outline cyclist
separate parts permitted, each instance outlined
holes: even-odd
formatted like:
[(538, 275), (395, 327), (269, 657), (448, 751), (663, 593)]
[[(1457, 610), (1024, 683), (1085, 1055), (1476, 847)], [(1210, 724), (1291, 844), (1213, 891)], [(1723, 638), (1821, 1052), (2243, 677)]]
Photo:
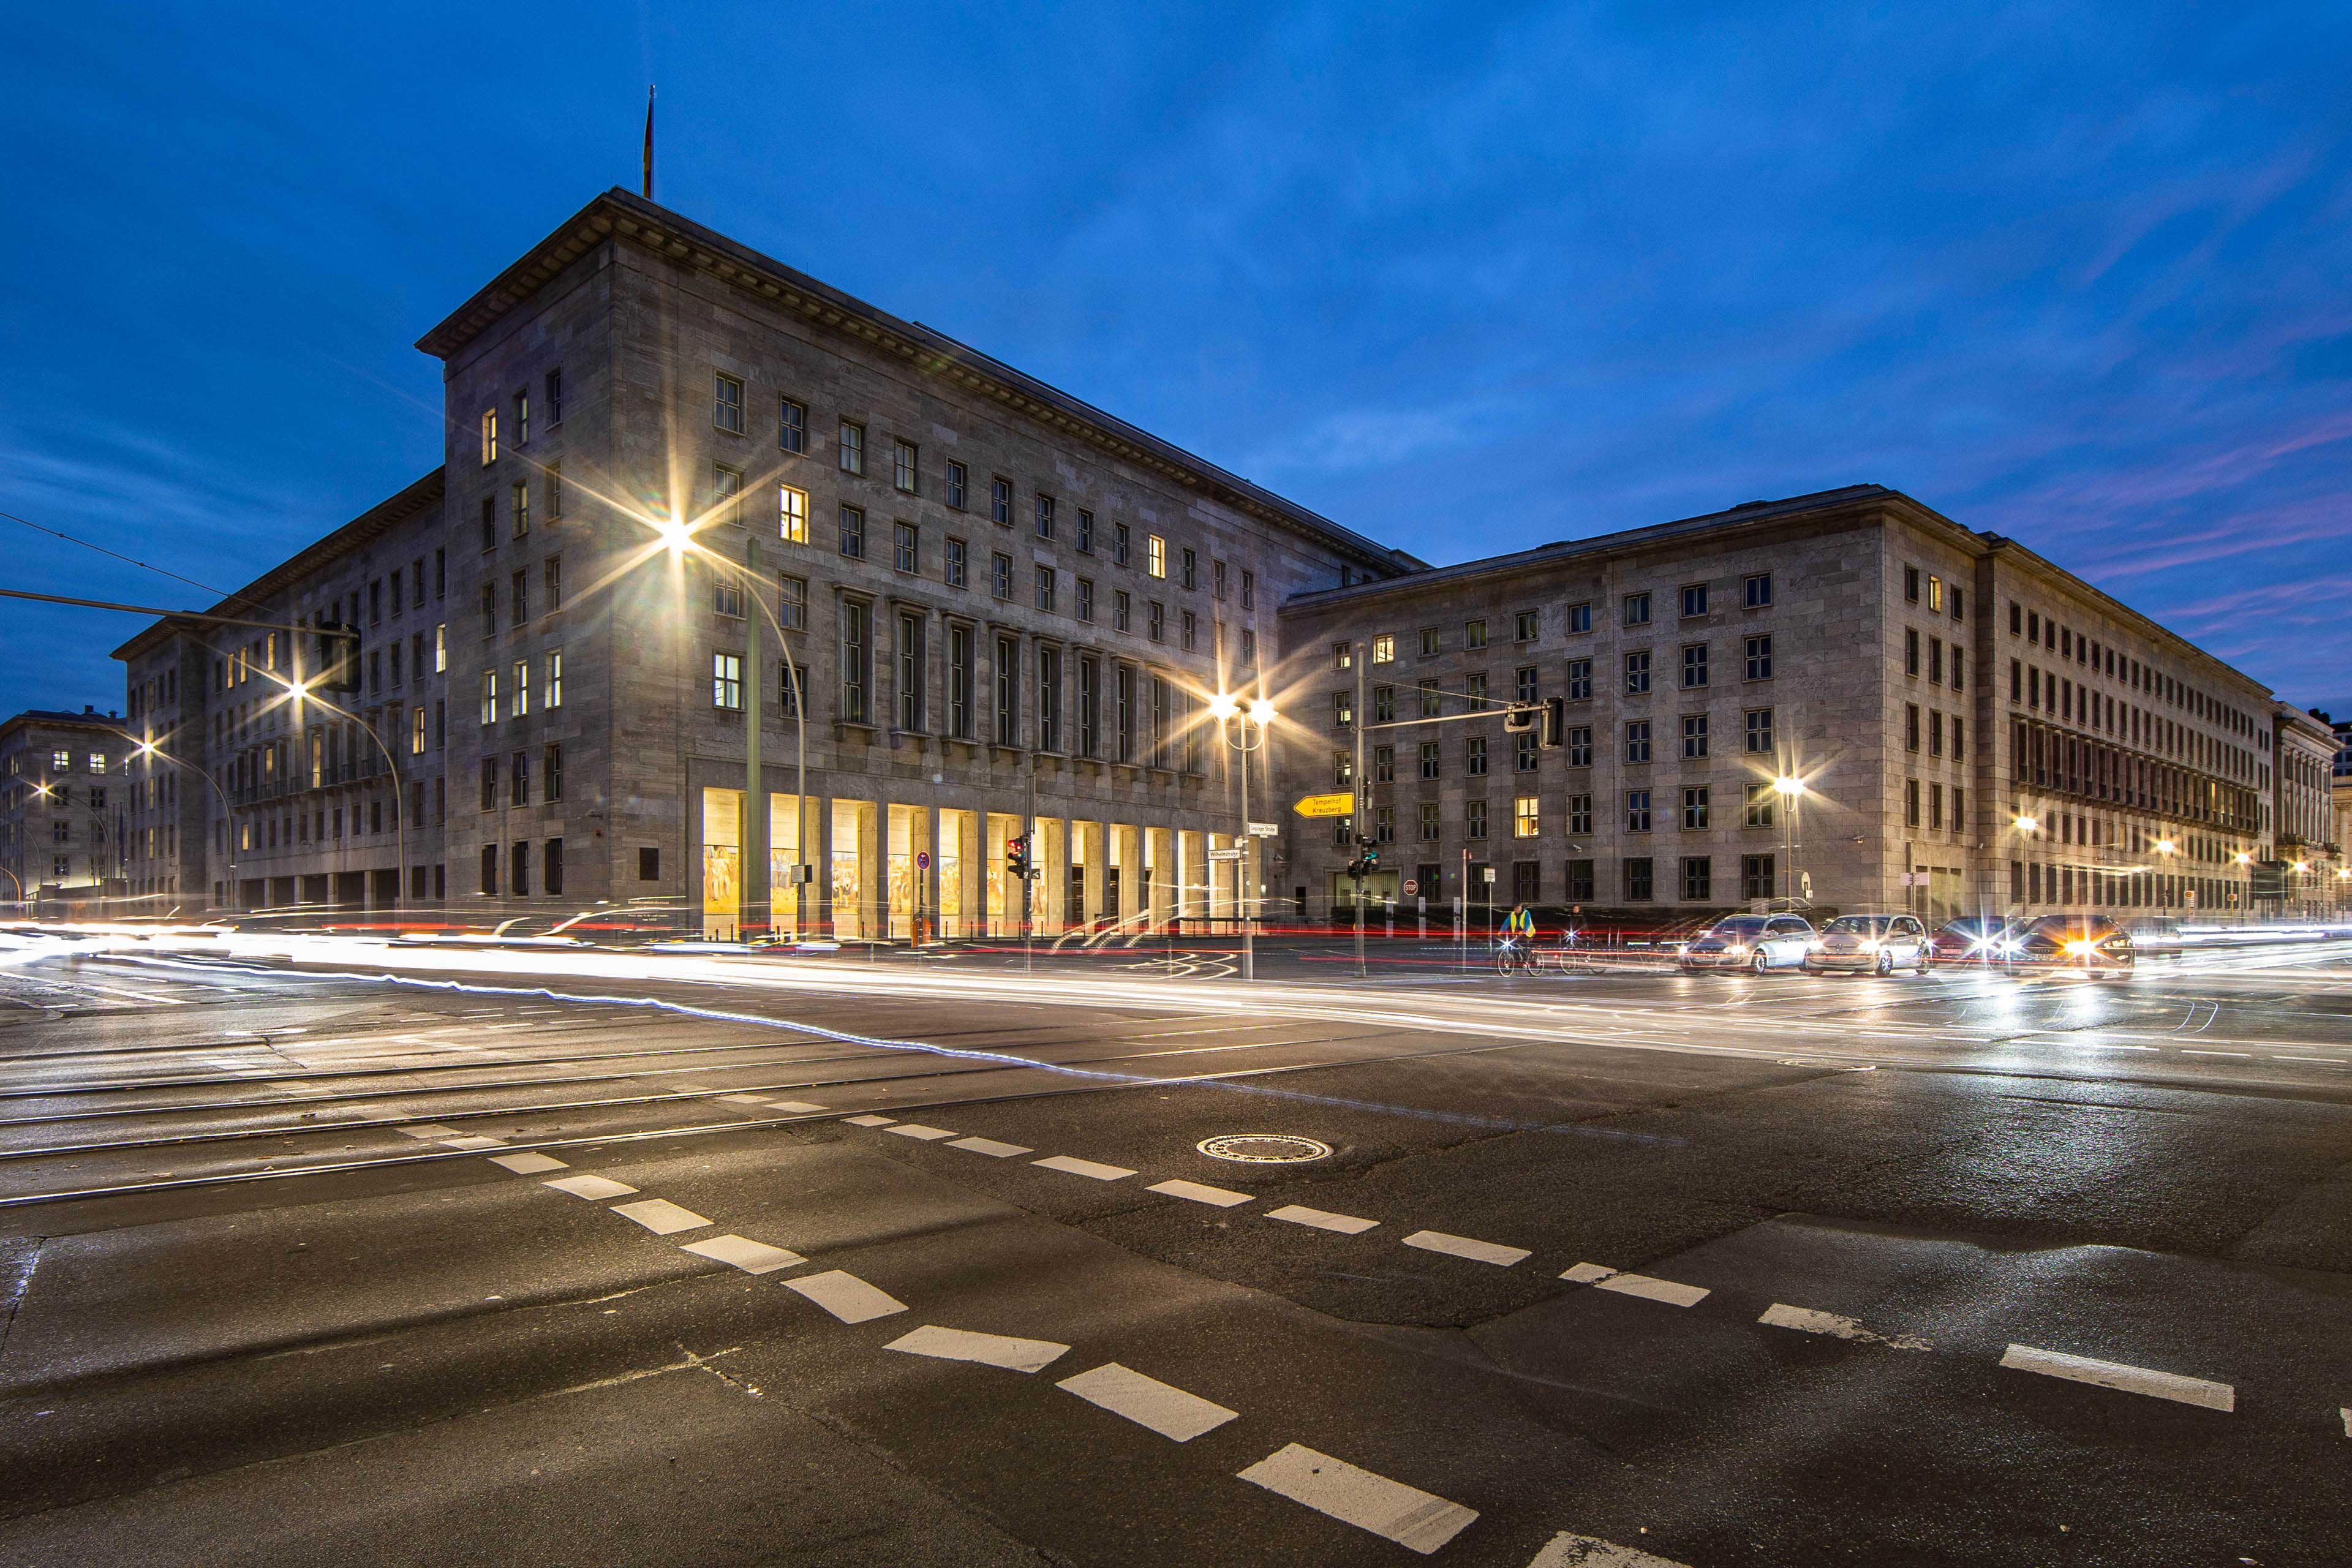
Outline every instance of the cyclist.
[(1517, 903), (1504, 922), (1498, 953), (1498, 967), (1507, 974), (1515, 969), (1533, 966), (1535, 929), (1532, 916), (1525, 902)]

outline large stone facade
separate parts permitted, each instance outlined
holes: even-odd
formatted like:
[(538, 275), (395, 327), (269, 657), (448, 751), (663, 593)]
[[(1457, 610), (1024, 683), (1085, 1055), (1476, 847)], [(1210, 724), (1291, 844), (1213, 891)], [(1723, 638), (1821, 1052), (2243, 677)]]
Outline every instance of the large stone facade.
[[(1475, 918), (1519, 899), (1673, 921), (1775, 898), (1840, 910), (1906, 909), (1938, 920), (1967, 911), (2243, 910), (2251, 861), (2266, 852), (2271, 703), (2265, 689), (2006, 539), (1970, 531), (1899, 493), (1864, 485), (1297, 598), (1284, 609), (1285, 646), (1321, 672), (1297, 680), (1293, 701), (1331, 766), (1302, 774), (1299, 787), (1343, 787), (1359, 737), (1334, 715), (1356, 672), (1336, 668), (1342, 646), (1364, 647), (1368, 830), (1382, 855), (1366, 895), (1448, 914), (1462, 898)], [(1309, 910), (1349, 907), (1351, 826), (1292, 830), (1293, 893)], [(1506, 731), (1504, 704), (1563, 698), (1561, 745)], [(1428, 700), (1443, 721), (1419, 724)]]
[[(1261, 853), (1258, 889), (1278, 912), (1319, 917), (1348, 902), (1351, 830), (1292, 818), (1292, 796), (1362, 784), (1384, 902), (1410, 878), (1441, 912), (1457, 897), (1691, 914), (1774, 897), (1848, 909), (2243, 909), (2250, 865), (2269, 855), (2272, 704), (2265, 689), (2008, 540), (1972, 531), (1891, 490), (1860, 486), (1433, 571), (954, 342), (890, 316), (650, 204), (614, 191), (592, 202), (419, 342), (446, 366), (445, 465), (214, 608), (251, 626), (166, 621), (125, 645), (133, 730), (158, 748), (133, 763), (132, 883), (157, 905), (324, 906), (707, 930), (952, 936), (1228, 917), (1240, 903), (1238, 776), (1204, 703), (1218, 691), (1267, 692), (1284, 713), (1251, 784), (1256, 817), (1286, 825)], [(320, 685), (323, 623), (359, 628), (356, 690)], [(1521, 698), (1564, 701), (1559, 748), (1507, 731), (1501, 711)], [(1011, 879), (1006, 844), (1028, 825), (1035, 880)]]
[(83, 710), (27, 710), (0, 722), (0, 872), (6, 874), (0, 898), (9, 909), (46, 908), (61, 901), (82, 907), (123, 891), (127, 795), (121, 763), (131, 748), (120, 714)]
[[(615, 192), (595, 201), (423, 340), (445, 363), (449, 443), (444, 469), (237, 595), (217, 614), (362, 626), (362, 692), (283, 700), (316, 658), (304, 641), (166, 623), (123, 648), (133, 692), (180, 667), (177, 706), (138, 710), (226, 788), (215, 809), (185, 793), (178, 853), (140, 867), (143, 880), (236, 903), (595, 910), (683, 914), (718, 933), (774, 921), (850, 934), (966, 933), (1232, 913), (1234, 780), (1202, 702), (1274, 653), (1276, 606), (1290, 595), (1420, 566), (949, 340), (888, 316), (648, 204)], [(1036, 821), (1029, 888), (1005, 877), (1005, 842)], [(741, 809), (754, 732), (767, 809)], [(386, 593), (414, 560), (425, 562), (426, 596)], [(786, 648), (805, 683), (805, 736), (785, 685)], [(432, 668), (383, 658), (421, 634)]]

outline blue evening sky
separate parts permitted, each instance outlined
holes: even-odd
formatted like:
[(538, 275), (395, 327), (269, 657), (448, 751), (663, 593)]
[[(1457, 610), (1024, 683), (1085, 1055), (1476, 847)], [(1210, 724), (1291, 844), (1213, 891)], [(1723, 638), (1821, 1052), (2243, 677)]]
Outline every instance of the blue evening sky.
[[(890, 310), (936, 326), (1370, 534), (1441, 563), (1854, 481), (1899, 487), (1968, 525), (2010, 533), (2300, 701), (2352, 711), (2352, 8), (2340, 5), (114, 5), (13, 6), (0, 22), (0, 137), (9, 169), (0, 271), (0, 507), (228, 589), (428, 469), (441, 454), (439, 373), (413, 340), (602, 187), (635, 184), (644, 83), (660, 84), (661, 201)], [(121, 701), (111, 649), (138, 622), (0, 602), (0, 710)], [(199, 592), (0, 521), (0, 585), (192, 605)]]

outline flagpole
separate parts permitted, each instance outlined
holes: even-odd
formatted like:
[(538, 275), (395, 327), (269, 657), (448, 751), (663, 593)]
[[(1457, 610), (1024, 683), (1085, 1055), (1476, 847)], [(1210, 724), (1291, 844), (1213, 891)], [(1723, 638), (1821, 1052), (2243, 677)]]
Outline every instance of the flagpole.
[(643, 151), (643, 196), (649, 201), (654, 198), (654, 127), (655, 87), (649, 83)]

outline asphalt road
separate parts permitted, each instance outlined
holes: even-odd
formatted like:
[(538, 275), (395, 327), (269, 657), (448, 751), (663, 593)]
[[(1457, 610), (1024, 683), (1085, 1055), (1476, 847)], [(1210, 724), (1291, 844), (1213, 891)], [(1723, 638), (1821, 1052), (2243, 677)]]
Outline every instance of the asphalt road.
[[(1387, 943), (1360, 982), (1347, 944), (1272, 944), (1245, 988), (1214, 948), (887, 962), (501, 953), (294, 942), (282, 952), (118, 952), (0, 970), (0, 1563), (1055, 1563), (1872, 1564), (2344, 1563), (2352, 1538), (2352, 942), (2192, 956), (2120, 982), (1622, 974), (1501, 980)], [(1254, 1133), (1300, 1139), (1296, 1163), (1215, 1159), (1199, 1144)]]

